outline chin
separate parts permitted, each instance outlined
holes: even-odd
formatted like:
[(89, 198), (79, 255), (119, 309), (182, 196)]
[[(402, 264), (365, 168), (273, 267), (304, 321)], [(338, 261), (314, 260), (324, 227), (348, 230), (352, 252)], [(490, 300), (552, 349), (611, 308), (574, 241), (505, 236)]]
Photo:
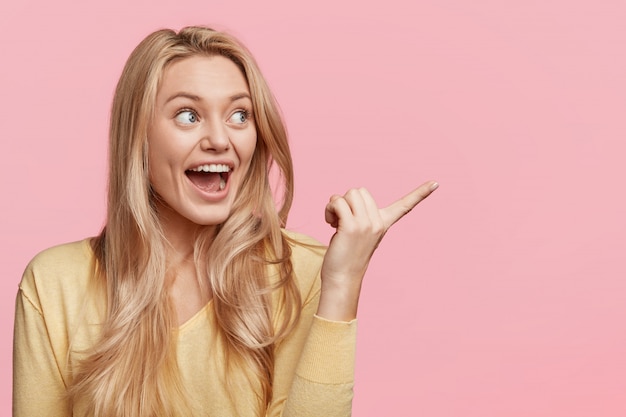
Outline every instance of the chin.
[[(199, 226), (216, 226), (222, 224), (226, 222), (230, 216), (230, 211), (217, 210), (214, 208), (209, 209), (205, 209), (205, 213), (193, 215), (188, 216), (187, 218), (190, 222), (194, 223)], [(210, 214), (206, 213), (210, 211)]]

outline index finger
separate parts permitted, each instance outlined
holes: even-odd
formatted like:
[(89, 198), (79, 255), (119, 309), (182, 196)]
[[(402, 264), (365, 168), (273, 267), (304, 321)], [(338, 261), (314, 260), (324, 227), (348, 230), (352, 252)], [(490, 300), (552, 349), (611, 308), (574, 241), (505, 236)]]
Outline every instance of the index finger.
[(401, 218), (412, 210), (416, 205), (429, 196), (432, 192), (438, 188), (439, 184), (434, 181), (430, 181), (421, 185), (416, 189), (396, 201), (390, 205), (380, 210), (380, 214), (383, 220), (386, 230)]

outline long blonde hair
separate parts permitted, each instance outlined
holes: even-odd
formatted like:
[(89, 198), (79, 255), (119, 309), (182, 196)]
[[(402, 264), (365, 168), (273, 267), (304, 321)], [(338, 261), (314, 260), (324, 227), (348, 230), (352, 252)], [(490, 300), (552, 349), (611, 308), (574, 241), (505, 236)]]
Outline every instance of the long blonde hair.
[[(299, 317), (301, 299), (293, 278), (289, 244), (282, 232), (293, 197), (293, 168), (285, 129), (276, 103), (257, 65), (248, 50), (231, 36), (205, 27), (188, 27), (179, 31), (161, 30), (152, 33), (139, 44), (129, 57), (117, 86), (112, 108), (110, 127), (109, 182), (107, 223), (101, 234), (92, 242), (98, 265), (96, 277), (107, 301), (106, 317), (100, 340), (74, 370), (68, 393), (72, 401), (86, 400), (94, 417), (153, 417), (190, 415), (177, 365), (175, 340), (176, 318), (167, 290), (166, 242), (162, 233), (148, 177), (147, 130), (153, 116), (155, 99), (164, 70), (174, 61), (197, 55), (220, 55), (231, 59), (246, 77), (251, 94), (257, 133), (257, 144), (248, 173), (237, 195), (229, 218), (215, 230), (209, 229), (199, 233), (194, 245), (194, 255), (198, 276), (203, 288), (210, 288), (219, 333), (226, 343), (227, 367), (252, 370), (251, 390), (257, 386), (260, 416), (271, 401), (275, 346), (290, 330)], [(275, 163), (282, 178), (282, 205), (277, 212), (270, 185), (269, 172)], [(279, 270), (279, 280), (270, 280), (267, 269), (271, 265)], [(274, 307), (270, 299), (277, 294), (279, 303)]]

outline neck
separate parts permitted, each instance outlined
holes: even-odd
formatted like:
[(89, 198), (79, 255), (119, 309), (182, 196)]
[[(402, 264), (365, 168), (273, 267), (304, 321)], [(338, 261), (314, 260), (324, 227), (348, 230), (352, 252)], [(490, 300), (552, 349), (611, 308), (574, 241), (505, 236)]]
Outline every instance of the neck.
[(170, 296), (175, 307), (179, 325), (185, 322), (200, 310), (210, 300), (211, 296), (207, 283), (199, 279), (197, 275), (197, 266), (194, 261), (194, 244), (200, 232), (204, 232), (211, 228), (210, 232), (215, 232), (215, 226), (201, 226), (190, 221), (169, 207), (161, 204), (157, 206), (158, 214), (164, 236), (167, 241), (166, 254), (169, 274), (167, 278)]
[(192, 222), (167, 206), (160, 204), (157, 209), (164, 236), (168, 243), (167, 254), (168, 262), (173, 265), (179, 264), (183, 262), (193, 261), (194, 248), (194, 244), (199, 233), (209, 228), (215, 230), (216, 226), (202, 226)]

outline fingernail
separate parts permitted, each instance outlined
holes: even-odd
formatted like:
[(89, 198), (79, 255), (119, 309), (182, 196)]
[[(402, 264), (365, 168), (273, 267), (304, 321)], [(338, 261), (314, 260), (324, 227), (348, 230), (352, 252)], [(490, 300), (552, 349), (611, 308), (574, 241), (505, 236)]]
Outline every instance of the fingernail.
[(436, 182), (434, 183), (430, 186), (430, 190), (432, 191), (436, 190), (439, 186), (440, 185)]

